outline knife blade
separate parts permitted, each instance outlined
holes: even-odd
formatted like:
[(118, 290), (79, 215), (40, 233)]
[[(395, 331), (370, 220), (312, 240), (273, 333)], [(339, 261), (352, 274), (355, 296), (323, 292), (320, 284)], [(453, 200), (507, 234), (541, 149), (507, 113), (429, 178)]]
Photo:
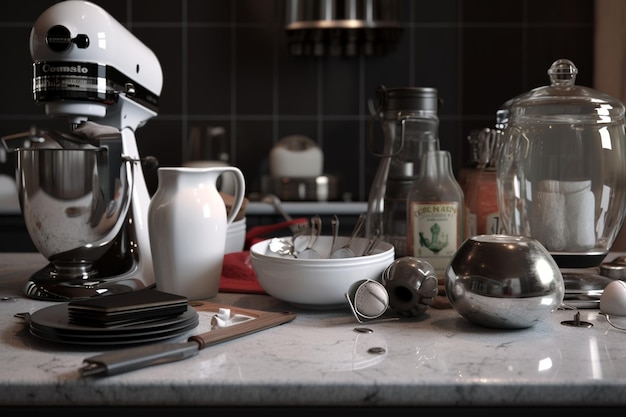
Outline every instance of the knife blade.
[(84, 359), (85, 365), (78, 370), (82, 377), (97, 375), (101, 376), (119, 374), (154, 365), (178, 361), (194, 356), (201, 350), (207, 347), (247, 335), (292, 321), (297, 316), (293, 312), (269, 312), (232, 307), (236, 312), (254, 317), (251, 319), (231, 326), (215, 328), (210, 331), (189, 337), (186, 342), (156, 344), (122, 349), (108, 352)]

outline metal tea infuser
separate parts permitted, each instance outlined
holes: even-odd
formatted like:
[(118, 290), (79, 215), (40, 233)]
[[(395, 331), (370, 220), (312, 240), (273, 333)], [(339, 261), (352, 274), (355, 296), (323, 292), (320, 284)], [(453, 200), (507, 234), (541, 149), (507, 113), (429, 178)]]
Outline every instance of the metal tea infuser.
[(438, 291), (438, 279), (435, 270), (428, 262), (408, 256), (395, 259), (382, 273), (382, 283), (374, 280), (364, 280), (355, 282), (345, 295), (355, 317), (360, 324), (373, 321), (382, 321), (397, 320), (398, 317), (380, 319), (390, 309), (402, 317), (417, 317), (422, 315), (434, 301)]

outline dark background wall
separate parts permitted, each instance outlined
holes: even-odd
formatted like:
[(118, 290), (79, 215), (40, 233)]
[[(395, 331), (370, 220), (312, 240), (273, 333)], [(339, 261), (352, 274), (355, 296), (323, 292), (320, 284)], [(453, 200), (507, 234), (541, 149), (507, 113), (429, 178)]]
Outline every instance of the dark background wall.
[[(231, 163), (243, 170), (249, 192), (260, 191), (260, 176), (268, 174), (267, 157), (273, 145), (285, 135), (304, 134), (316, 140), (325, 151), (324, 172), (337, 175), (346, 198), (365, 202), (379, 160), (370, 154), (366, 145), (369, 115), (367, 100), (373, 98), (377, 85), (436, 87), (444, 104), (440, 114), (440, 147), (451, 151), (457, 174), (468, 159), (467, 135), (471, 129), (492, 126), (501, 103), (530, 89), (548, 84), (546, 70), (558, 58), (570, 58), (579, 69), (578, 84), (592, 87), (594, 18), (593, 0), (444, 0), (422, 1), (400, 0), (404, 35), (394, 51), (381, 56), (290, 56), (285, 31), (285, 0), (95, 0), (157, 54), (163, 69), (164, 79), (159, 114), (136, 132), (140, 154), (157, 156), (161, 165), (179, 165), (186, 159), (187, 141), (192, 127), (222, 126), (226, 129)], [(66, 129), (65, 123), (48, 120), (31, 98), (32, 74), (28, 43), (30, 29), (37, 16), (56, 1), (31, 0), (0, 3), (0, 32), (2, 96), (0, 103), (0, 136), (23, 131), (34, 125)], [(146, 173), (150, 190), (156, 190), (156, 173)], [(0, 172), (13, 173), (12, 159), (0, 166)]]

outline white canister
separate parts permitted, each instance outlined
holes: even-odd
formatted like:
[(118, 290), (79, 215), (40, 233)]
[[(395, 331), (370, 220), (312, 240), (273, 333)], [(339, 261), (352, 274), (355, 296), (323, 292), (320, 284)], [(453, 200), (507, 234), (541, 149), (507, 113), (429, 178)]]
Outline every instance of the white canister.
[(316, 177), (322, 175), (323, 169), (323, 155), (322, 151), (313, 140), (305, 136), (299, 135), (291, 135), (283, 138), (272, 149), (269, 156), (269, 163), (270, 175), (275, 178), (284, 177)]
[[(148, 211), (148, 224), (155, 276), (156, 288), (161, 291), (180, 295), (192, 300), (213, 298), (218, 292), (225, 249), (228, 225), (232, 223), (244, 200), (245, 184), (243, 175), (237, 167), (213, 167), (203, 168), (181, 167), (159, 167), (158, 172), (158, 187), (150, 203)], [(236, 180), (236, 191), (232, 209), (228, 214), (225, 204), (216, 187), (217, 179), (226, 172), (231, 173)]]

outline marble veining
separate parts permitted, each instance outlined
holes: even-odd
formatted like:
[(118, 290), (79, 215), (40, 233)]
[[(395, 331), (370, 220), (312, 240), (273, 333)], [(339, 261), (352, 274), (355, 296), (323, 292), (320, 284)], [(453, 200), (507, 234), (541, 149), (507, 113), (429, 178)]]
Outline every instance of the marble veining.
[[(42, 341), (29, 334), (17, 313), (34, 312), (53, 303), (26, 298), (20, 291), (31, 273), (46, 265), (46, 260), (40, 254), (2, 253), (0, 259), (0, 405), (356, 405), (402, 406), (525, 405), (626, 405), (626, 332), (611, 327), (596, 309), (580, 309), (581, 319), (594, 325), (590, 328), (564, 326), (560, 322), (574, 318), (574, 310), (559, 310), (530, 329), (497, 330), (475, 326), (451, 309), (429, 309), (422, 317), (361, 325), (355, 321), (349, 310), (315, 311), (299, 309), (268, 296), (245, 294), (220, 294), (210, 301), (270, 311), (292, 310), (298, 314), (290, 323), (207, 348), (187, 360), (154, 366), (115, 376), (83, 378), (78, 373), (84, 359), (112, 348), (88, 347)], [(169, 342), (185, 341), (188, 336), (208, 329), (209, 317), (201, 314), (199, 327)], [(356, 333), (355, 327), (370, 327), (373, 333)]]

